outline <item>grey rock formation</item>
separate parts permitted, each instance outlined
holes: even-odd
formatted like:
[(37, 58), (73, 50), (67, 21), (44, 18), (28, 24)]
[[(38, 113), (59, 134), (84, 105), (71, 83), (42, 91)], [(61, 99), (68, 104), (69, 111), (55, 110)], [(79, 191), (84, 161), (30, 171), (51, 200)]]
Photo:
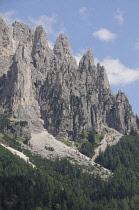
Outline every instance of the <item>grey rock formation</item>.
[(19, 43), (24, 44), (28, 43), (29, 44), (33, 42), (34, 37), (34, 33), (33, 29), (28, 26), (28, 25), (18, 22), (15, 21), (12, 25), (13, 35), (13, 40), (19, 42), (17, 43), (21, 42)]
[(130, 132), (132, 132), (136, 131), (137, 126), (136, 124), (136, 120), (134, 116), (133, 118), (133, 114), (131, 104), (130, 106), (127, 96), (122, 92), (120, 90), (116, 96), (116, 98), (115, 102), (110, 110), (109, 115), (107, 117), (107, 122), (108, 126), (115, 128), (115, 129), (124, 134), (130, 134)]
[(71, 47), (69, 42), (65, 34), (60, 34), (56, 41), (56, 43), (53, 50), (54, 50), (54, 52), (57, 56), (59, 59), (63, 59), (65, 57), (70, 57)]
[[(0, 92), (1, 97), (0, 102), (3, 107), (9, 109), (13, 114), (15, 118), (28, 121), (31, 130), (38, 130), (43, 129), (43, 123), (40, 117), (40, 108), (36, 99), (33, 81), (32, 80), (32, 73), (34, 69), (32, 62), (31, 52), (33, 45), (34, 34), (30, 28), (26, 25), (15, 22), (12, 26), (13, 34), (9, 39), (9, 41), (13, 39), (12, 43), (16, 43), (16, 47), (14, 55), (12, 56), (13, 50), (9, 51), (9, 55), (0, 57), (0, 61), (1, 67), (7, 64), (7, 67), (4, 68), (3, 75), (1, 69), (1, 75), (0, 82), (1, 94)], [(11, 27), (8, 32), (5, 32), (10, 36)], [(7, 44), (3, 47), (7, 49)], [(2, 23), (4, 26), (5, 24), (3, 21)]]
[(12, 48), (12, 43), (10, 37), (10, 33), (8, 29), (8, 27), (4, 21), (2, 16), (0, 14), (0, 56), (9, 56), (11, 54)]
[(45, 128), (59, 139), (64, 139), (68, 138), (76, 140), (78, 132), (91, 130), (92, 129), (99, 133), (103, 133), (103, 128), (107, 125), (119, 131), (124, 134), (129, 134), (132, 130), (137, 131), (136, 121), (132, 111), (132, 108), (128, 101), (127, 97), (120, 91), (115, 97), (110, 88), (105, 68), (99, 64), (95, 66), (91, 48), (86, 52), (82, 58), (78, 66), (75, 59), (71, 54), (71, 47), (65, 34), (60, 34), (57, 39), (53, 50), (50, 49), (45, 32), (42, 26), (38, 26), (34, 32), (30, 27), (22, 23), (16, 22), (9, 27), (3, 21), (2, 17), (0, 17), (0, 22), (1, 26), (0, 31), (0, 103), (2, 107), (10, 110), (15, 118), (28, 121), (28, 125), (31, 132), (38, 132)]

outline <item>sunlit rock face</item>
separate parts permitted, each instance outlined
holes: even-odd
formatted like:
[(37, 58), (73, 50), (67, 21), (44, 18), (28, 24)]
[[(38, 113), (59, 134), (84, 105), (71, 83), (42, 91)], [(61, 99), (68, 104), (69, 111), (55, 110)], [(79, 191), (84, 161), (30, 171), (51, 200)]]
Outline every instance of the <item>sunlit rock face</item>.
[(47, 130), (58, 138), (63, 139), (70, 138), (76, 140), (77, 133), (84, 131), (88, 131), (94, 129), (97, 133), (102, 133), (105, 126), (111, 127), (119, 131), (124, 134), (129, 134), (132, 130), (137, 131), (136, 121), (132, 111), (132, 108), (125, 94), (119, 91), (116, 97), (111, 91), (105, 68), (99, 64), (95, 65), (93, 55), (91, 49), (88, 49), (81, 59), (78, 67), (75, 59), (71, 53), (71, 47), (67, 37), (65, 34), (60, 34), (56, 40), (53, 50), (49, 47), (45, 31), (42, 26), (38, 26), (35, 31), (28, 26), (22, 23), (16, 22), (9, 26), (6, 25), (2, 17), (0, 17), (0, 103), (2, 108), (10, 110), (15, 118), (28, 121), (29, 127), (32, 132), (39, 132), (45, 128)]

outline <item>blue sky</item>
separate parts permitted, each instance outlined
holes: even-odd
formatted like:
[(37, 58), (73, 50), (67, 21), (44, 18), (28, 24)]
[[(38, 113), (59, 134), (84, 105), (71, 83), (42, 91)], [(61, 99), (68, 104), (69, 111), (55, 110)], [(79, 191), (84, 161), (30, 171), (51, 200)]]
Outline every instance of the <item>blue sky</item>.
[(104, 0), (50, 0), (0, 0), (0, 13), (5, 17), (5, 21), (10, 24), (16, 20), (27, 24), (35, 29), (36, 26), (41, 24), (45, 28), (48, 40), (51, 47), (53, 46), (59, 33), (64, 33), (68, 36), (72, 49), (72, 53), (78, 61), (88, 48), (92, 48), (94, 57), (96, 62), (100, 61), (102, 65), (104, 65), (106, 69), (112, 90), (116, 94), (118, 90), (122, 90), (128, 96), (130, 104), (132, 105), (134, 113), (139, 115), (139, 98), (138, 94), (139, 86), (139, 28), (138, 24), (139, 16), (139, 0)]

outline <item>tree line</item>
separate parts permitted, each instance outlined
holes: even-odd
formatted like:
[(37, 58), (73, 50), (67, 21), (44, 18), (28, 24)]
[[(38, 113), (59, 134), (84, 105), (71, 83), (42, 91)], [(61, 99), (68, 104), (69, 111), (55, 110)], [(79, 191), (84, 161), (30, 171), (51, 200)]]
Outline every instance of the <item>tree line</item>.
[(71, 164), (67, 159), (63, 159), (54, 161), (43, 159), (38, 156), (34, 156), (30, 154), (30, 159), (37, 167), (33, 168), (23, 160), (6, 149), (0, 146), (0, 209), (3, 210), (10, 209), (19, 210), (57, 210), (55, 209), (64, 210), (70, 209), (75, 210), (105, 210), (109, 209), (113, 210), (135, 210), (139, 208), (139, 186), (138, 182), (139, 178), (139, 135), (135, 136), (124, 136), (120, 142), (110, 148), (109, 145), (104, 153), (100, 152), (100, 154), (96, 161), (113, 172), (113, 175), (107, 180), (102, 180), (99, 175), (95, 176), (93, 174), (85, 172), (81, 166)]

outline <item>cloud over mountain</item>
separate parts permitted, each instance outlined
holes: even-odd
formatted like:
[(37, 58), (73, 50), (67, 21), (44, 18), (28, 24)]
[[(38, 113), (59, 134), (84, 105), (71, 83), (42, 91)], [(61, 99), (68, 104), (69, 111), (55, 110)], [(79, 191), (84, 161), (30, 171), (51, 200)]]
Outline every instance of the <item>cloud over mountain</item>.
[(101, 63), (103, 64), (106, 69), (108, 76), (110, 84), (115, 85), (124, 85), (129, 84), (137, 80), (139, 80), (139, 69), (136, 69), (130, 68), (121, 63), (119, 59), (114, 59), (110, 57), (107, 57), (103, 59)]
[(105, 28), (100, 28), (99, 30), (94, 32), (93, 35), (95, 37), (103, 41), (108, 42), (116, 38), (116, 34), (112, 33), (112, 32)]

